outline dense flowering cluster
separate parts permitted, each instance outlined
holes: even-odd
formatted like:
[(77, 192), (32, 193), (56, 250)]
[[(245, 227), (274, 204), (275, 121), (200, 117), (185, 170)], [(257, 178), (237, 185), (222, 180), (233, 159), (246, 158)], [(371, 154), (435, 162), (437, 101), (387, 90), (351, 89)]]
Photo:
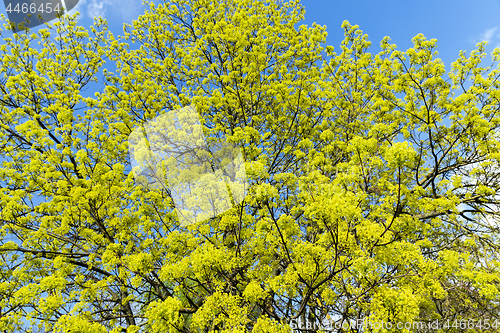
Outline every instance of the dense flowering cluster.
[[(405, 323), (478, 319), (491, 321), (499, 313), (500, 284), (499, 237), (500, 144), (498, 130), (500, 123), (500, 49), (493, 53), (493, 66), (483, 66), (484, 42), (468, 55), (462, 51), (448, 73), (436, 52), (437, 42), (417, 34), (410, 49), (401, 52), (384, 37), (379, 54), (370, 54), (368, 37), (346, 21), (342, 26), (346, 35), (337, 51), (325, 44), (327, 27), (298, 25), (305, 15), (299, 0), (169, 0), (159, 5), (153, 4), (118, 37), (109, 32), (105, 20), (99, 20), (87, 31), (68, 15), (47, 28), (2, 39), (0, 54), (0, 332), (164, 333), (221, 332), (290, 333), (290, 319), (314, 322), (328, 315), (351, 323), (362, 317), (373, 323)], [(181, 223), (173, 183), (177, 178), (164, 177), (164, 186), (143, 187), (136, 181), (130, 160), (129, 137), (134, 131), (167, 113), (192, 105), (198, 114), (200, 128), (208, 148), (223, 142), (240, 150), (248, 187), (238, 200), (229, 182), (217, 188), (233, 195), (221, 212), (190, 223)], [(175, 171), (187, 181), (201, 171), (197, 167)], [(451, 325), (450, 332), (463, 330)]]

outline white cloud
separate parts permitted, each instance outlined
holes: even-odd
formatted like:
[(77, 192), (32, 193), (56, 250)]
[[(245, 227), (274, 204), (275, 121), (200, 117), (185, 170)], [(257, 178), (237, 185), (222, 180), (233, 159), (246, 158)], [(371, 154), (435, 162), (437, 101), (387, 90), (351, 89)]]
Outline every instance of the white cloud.
[(500, 45), (498, 42), (500, 39), (500, 33), (496, 33), (500, 30), (499, 29), (498, 27), (494, 27), (487, 29), (476, 38), (469, 40), (474, 43), (478, 43), (484, 41), (488, 42), (489, 46), (493, 41), (497, 41), (497, 45)]
[(130, 22), (138, 17), (142, 13), (143, 9), (142, 2), (135, 0), (80, 0), (78, 4), (70, 11), (71, 15), (77, 11), (81, 13), (80, 18), (87, 18), (92, 19), (100, 16), (103, 18), (108, 19), (107, 15), (115, 15), (125, 22)]
[(492, 39), (493, 38), (495, 33), (498, 29), (499, 28), (496, 27), (488, 29), (481, 35), (481, 39), (490, 43)]
[(111, 1), (105, 0), (90, 0), (90, 4), (87, 5), (87, 13), (91, 18), (99, 16), (104, 17), (105, 17), (105, 13), (107, 8), (111, 3), (112, 5)]

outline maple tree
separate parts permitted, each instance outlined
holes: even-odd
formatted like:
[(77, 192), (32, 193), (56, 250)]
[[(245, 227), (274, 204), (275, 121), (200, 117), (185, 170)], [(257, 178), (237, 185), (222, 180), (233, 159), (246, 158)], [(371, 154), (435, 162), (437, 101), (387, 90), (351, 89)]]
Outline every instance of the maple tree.
[[(106, 21), (100, 18), (90, 30), (77, 26), (75, 16), (65, 16), (47, 28), (2, 38), (0, 63), (0, 148), (2, 159), (0, 171), (0, 332), (288, 332), (290, 321), (331, 320), (340, 324), (365, 317), (374, 321), (401, 322), (466, 319), (497, 319), (499, 307), (498, 221), (500, 92), (499, 49), (494, 50), (492, 64), (484, 67), (485, 42), (468, 54), (462, 51), (448, 73), (436, 53), (437, 41), (418, 34), (413, 40), (414, 46), (403, 53), (384, 37), (379, 54), (368, 53), (371, 44), (359, 28), (344, 21), (345, 37), (337, 54), (326, 42), (326, 26), (298, 26), (305, 12), (299, 1), (231, 0), (173, 0), (149, 7), (119, 38), (108, 31)], [(130, 166), (128, 139), (133, 130), (165, 113), (191, 105), (198, 111), (208, 143), (228, 142), (241, 148), (249, 188), (244, 200), (222, 214), (184, 226), (179, 222), (169, 188), (138, 185)], [(87, 88), (103, 87), (92, 96), (86, 96)]]

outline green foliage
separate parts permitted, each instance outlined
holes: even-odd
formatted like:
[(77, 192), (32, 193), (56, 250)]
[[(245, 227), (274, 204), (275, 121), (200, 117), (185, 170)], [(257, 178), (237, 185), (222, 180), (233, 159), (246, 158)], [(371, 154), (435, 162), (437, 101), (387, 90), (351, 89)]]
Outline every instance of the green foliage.
[[(448, 73), (436, 53), (437, 41), (416, 35), (413, 47), (403, 53), (383, 38), (379, 54), (369, 54), (370, 41), (357, 27), (344, 22), (345, 37), (338, 53), (325, 43), (326, 26), (294, 26), (304, 18), (304, 8), (295, 0), (286, 3), (268, 0), (172, 0), (150, 8), (118, 37), (108, 32), (105, 20), (98, 20), (89, 33), (70, 16), (37, 32), (6, 37), (0, 48), (0, 148), (3, 163), (0, 172), (0, 332), (289, 332), (289, 320), (355, 320), (361, 317), (376, 321), (394, 322), (497, 319), (499, 308), (499, 179), (500, 69), (494, 65), (500, 60), (500, 49), (493, 53), (493, 64), (483, 68), (484, 42), (468, 55), (463, 51)], [(128, 138), (134, 130), (170, 111), (193, 105), (199, 113), (208, 145), (226, 141), (242, 149), (249, 188), (244, 200), (220, 215), (185, 225), (178, 219), (168, 186), (149, 188), (136, 183), (129, 162)], [(92, 97), (84, 96), (91, 83), (103, 88)]]

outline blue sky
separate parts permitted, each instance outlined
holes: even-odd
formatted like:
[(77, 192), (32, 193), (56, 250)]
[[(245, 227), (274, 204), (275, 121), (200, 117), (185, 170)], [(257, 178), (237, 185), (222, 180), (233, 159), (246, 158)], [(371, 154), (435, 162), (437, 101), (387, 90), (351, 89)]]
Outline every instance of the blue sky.
[(327, 41), (330, 45), (337, 46), (343, 38), (343, 32), (340, 26), (344, 20), (348, 20), (352, 25), (359, 25), (360, 29), (369, 36), (369, 39), (376, 48), (371, 52), (379, 52), (378, 46), (383, 37), (389, 36), (392, 43), (397, 45), (399, 50), (405, 50), (412, 46), (411, 38), (422, 32), (427, 39), (437, 38), (439, 57), (443, 60), (448, 70), (453, 61), (457, 59), (460, 50), (470, 51), (475, 48), (476, 43), (483, 40), (489, 41), (489, 47), (485, 50), (489, 53), (496, 47), (500, 47), (500, 0), (430, 0), (408, 1), (399, 0), (385, 1), (373, 1), (365, 0), (341, 1), (301, 0), (306, 10), (305, 20), (308, 25), (315, 22), (321, 25), (326, 25), (329, 35)]

